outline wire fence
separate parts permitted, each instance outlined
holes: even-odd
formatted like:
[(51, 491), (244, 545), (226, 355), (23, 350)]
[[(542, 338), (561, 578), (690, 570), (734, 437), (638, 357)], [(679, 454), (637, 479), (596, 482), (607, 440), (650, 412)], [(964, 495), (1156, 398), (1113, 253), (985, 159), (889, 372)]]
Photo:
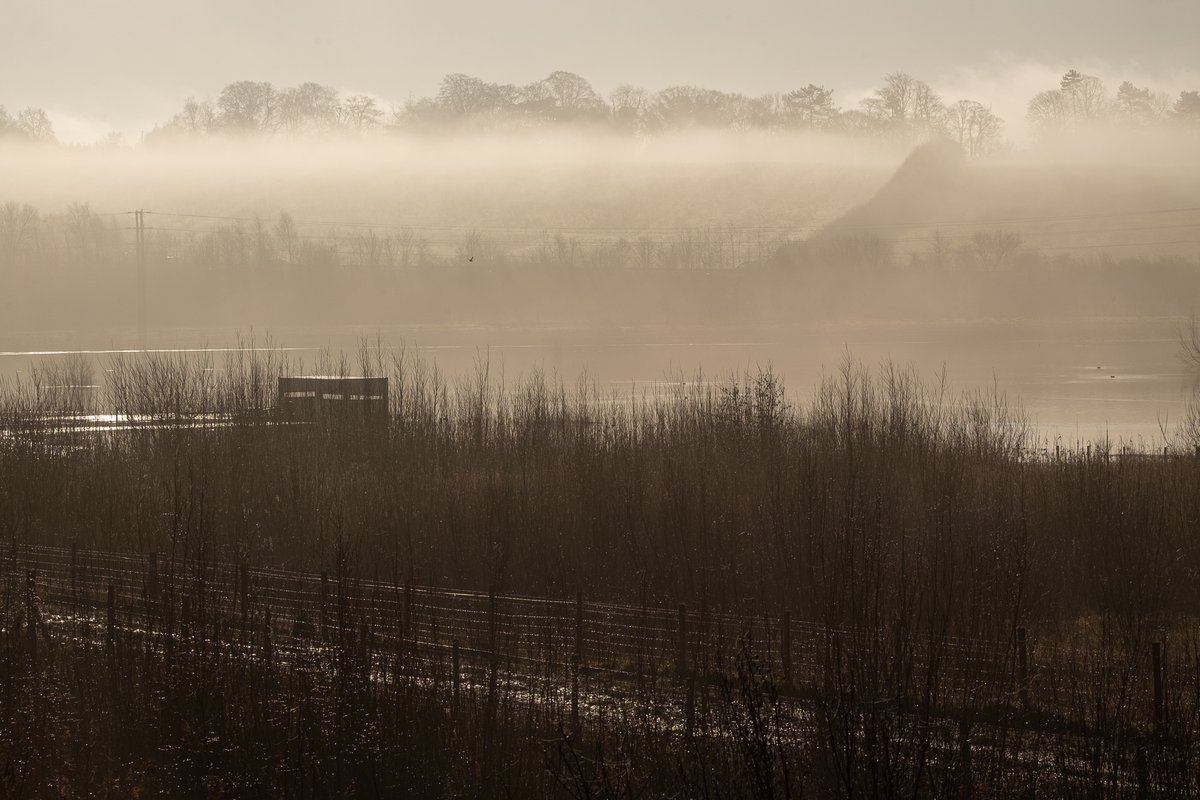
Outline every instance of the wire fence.
[(858, 691), (863, 705), (918, 706), (934, 697), (940, 710), (971, 709), (995, 721), (1087, 731), (1123, 729), (1190, 736), (1200, 722), (1200, 640), (1178, 635), (1169, 651), (1159, 639), (1134, 648), (1102, 647), (1086, 635), (1037, 641), (1022, 627), (1010, 641), (911, 635), (898, 628), (878, 630), (832, 626), (782, 615), (732, 614), (683, 606), (669, 608), (541, 598), (421, 586), (228, 564), (66, 548), (19, 546), (0, 553), (3, 621), (49, 619), (55, 614), (114, 630), (169, 634), (186, 629), (219, 643), (257, 643), (280, 649), (357, 646), (383, 670), (418, 663), (442, 665), (453, 658), (455, 679), (466, 671), (538, 678), (562, 687), (589, 675), (607, 685), (695, 681), (708, 686), (737, 673), (737, 659), (750, 657), (784, 691), (818, 696)]

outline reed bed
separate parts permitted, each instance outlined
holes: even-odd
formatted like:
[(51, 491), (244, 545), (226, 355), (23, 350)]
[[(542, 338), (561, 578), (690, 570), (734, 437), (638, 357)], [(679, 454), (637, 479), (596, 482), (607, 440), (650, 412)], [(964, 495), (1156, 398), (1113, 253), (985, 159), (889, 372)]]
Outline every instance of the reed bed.
[[(496, 699), (456, 720), (444, 716), (444, 681), (361, 681), (376, 704), (363, 720), (382, 760), (414, 741), (414, 764), (425, 747), (496, 765), (485, 780), (446, 754), (419, 758), (435, 775), (476, 777), (444, 796), (515, 793), (530, 796), (658, 796), (680, 791), (698, 796), (951, 795), (976, 790), (999, 797), (1033, 791), (1118, 797), (1159, 790), (1196, 795), (1195, 730), (1200, 717), (1198, 610), (1200, 463), (1191, 453), (1119, 457), (1103, 445), (1035, 459), (1020, 410), (995, 393), (961, 394), (888, 364), (872, 371), (847, 360), (801, 405), (769, 371), (717, 381), (682, 380), (664, 391), (608, 396), (584, 379), (570, 385), (540, 374), (504, 381), (483, 360), (472, 380), (448, 381), (415, 351), (366, 345), (356, 354), (327, 354), (308, 368), (275, 351), (245, 350), (218, 362), (173, 356), (112, 361), (102, 402), (125, 423), (103, 431), (67, 423), (61, 397), (10, 384), (0, 397), (0, 528), (6, 548), (70, 547), (157, 558), (194, 577), (199, 564), (236, 564), (438, 591), (469, 590), (614, 607), (588, 649), (615, 649), (643, 609), (690, 608), (694, 637), (724, 644), (700, 646), (682, 674), (625, 684), (615, 695), (641, 700), (572, 737), (558, 729), (573, 717), (569, 701), (523, 706), (512, 689), (510, 728), (482, 730), (464, 721)], [(137, 719), (160, 718), (175, 690), (149, 691), (149, 676), (164, 669), (161, 643), (127, 647), (115, 665), (80, 633), (11, 685), (5, 714), (35, 713), (41, 692), (87, 694), (104, 720), (132, 692), (145, 692)], [(338, 692), (319, 688), (344, 670), (318, 664), (322, 648), (292, 648), (310, 682), (293, 692), (282, 663), (256, 667), (262, 654), (204, 655), (225, 640), (215, 632), (169, 656), (225, 686), (203, 708), (299, 709), (307, 696), (320, 707), (322, 737), (339, 725)], [(276, 377), (301, 371), (389, 376), (391, 412), (379, 425), (335, 417), (314, 425), (283, 424), (272, 412)], [(299, 735), (261, 722), (211, 733), (241, 761), (208, 764), (211, 772), (246, 774), (249, 742), (282, 747)], [(810, 689), (799, 702), (786, 692), (776, 646), (785, 613), (797, 642), (793, 668)], [(756, 646), (739, 647), (743, 621), (716, 635), (721, 620), (763, 619)], [(62, 748), (81, 718), (58, 727), (39, 721), (46, 745)], [(167, 756), (142, 748), (120, 756), (156, 771)], [(21, 618), (21, 587), (7, 587), (5, 619)], [(265, 768), (258, 785), (289, 793), (280, 772)], [(514, 631), (545, 610), (534, 604), (505, 624)], [(334, 783), (308, 775), (311, 796), (332, 796)], [(683, 708), (684, 723), (645, 710)], [(638, 676), (633, 652), (613, 669)], [(370, 796), (366, 772), (346, 779)], [(194, 732), (200, 705), (180, 713)], [(325, 740), (322, 759), (343, 750)], [(184, 742), (172, 727), (163, 741)]]

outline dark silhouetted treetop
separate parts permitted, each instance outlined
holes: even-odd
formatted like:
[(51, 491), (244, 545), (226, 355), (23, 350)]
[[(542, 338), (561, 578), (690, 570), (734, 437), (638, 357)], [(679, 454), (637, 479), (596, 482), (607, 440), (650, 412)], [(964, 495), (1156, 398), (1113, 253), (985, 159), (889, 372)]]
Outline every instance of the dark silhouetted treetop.
[(20, 112), (15, 118), (10, 115), (4, 106), (0, 104), (0, 138), (19, 139), (29, 141), (48, 143), (54, 143), (56, 139), (51, 121), (43, 109), (35, 107), (28, 107)]

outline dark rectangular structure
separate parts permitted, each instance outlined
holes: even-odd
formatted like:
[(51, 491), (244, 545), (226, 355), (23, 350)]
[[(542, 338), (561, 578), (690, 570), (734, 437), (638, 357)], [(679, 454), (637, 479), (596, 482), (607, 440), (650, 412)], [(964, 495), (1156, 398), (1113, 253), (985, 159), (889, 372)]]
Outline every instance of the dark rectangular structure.
[(280, 377), (278, 387), (278, 408), (282, 416), (290, 420), (315, 422), (334, 419), (386, 420), (388, 408), (388, 377), (301, 376), (297, 377)]

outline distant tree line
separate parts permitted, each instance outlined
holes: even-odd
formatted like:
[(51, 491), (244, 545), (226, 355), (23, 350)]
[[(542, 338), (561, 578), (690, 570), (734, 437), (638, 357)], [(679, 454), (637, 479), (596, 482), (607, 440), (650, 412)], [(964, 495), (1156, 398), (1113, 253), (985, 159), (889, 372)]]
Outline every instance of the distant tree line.
[[(1018, 231), (985, 227), (915, 236), (852, 230), (803, 239), (794, 231), (712, 226), (645, 233), (615, 231), (606, 236), (556, 231), (463, 229), (454, 233), (404, 226), (338, 228), (298, 220), (283, 211), (274, 220), (252, 217), (228, 221), (206, 230), (147, 229), (146, 253), (150, 263), (179, 272), (225, 268), (235, 271), (281, 268), (298, 274), (362, 268), (379, 272), (461, 269), (476, 272), (491, 270), (640, 271), (800, 270), (810, 274), (826, 271), (844, 276), (850, 270), (863, 275), (894, 272), (975, 273), (1021, 272), (1094, 266), (1138, 271), (1152, 264), (1162, 267), (1193, 263), (1181, 256), (1132, 254), (1118, 260), (1109, 252), (1044, 245), (1025, 240)], [(122, 215), (97, 213), (86, 203), (70, 203), (62, 212), (43, 214), (27, 203), (0, 202), (0, 277), (44, 274), (81, 268), (103, 271), (125, 268), (133, 256)]]
[(61, 213), (42, 216), (36, 208), (26, 203), (8, 201), (0, 204), (0, 272), (27, 267), (40, 270), (52, 266), (111, 266), (121, 263), (128, 251), (116, 216), (109, 214), (96, 214), (87, 203), (72, 203)]
[[(188, 98), (182, 111), (148, 137), (196, 136), (221, 132), (296, 135), (314, 135), (382, 129), (404, 131), (504, 131), (560, 125), (584, 126), (642, 135), (689, 129), (824, 131), (890, 138), (907, 145), (940, 137), (957, 141), (970, 156), (986, 155), (1001, 147), (1004, 123), (985, 103), (975, 99), (946, 100), (927, 83), (903, 72), (888, 74), (873, 94), (849, 109), (838, 105), (832, 89), (812, 83), (784, 92), (755, 96), (688, 85), (671, 86), (656, 92), (624, 83), (605, 96), (575, 72), (558, 71), (527, 85), (493, 83), (460, 72), (444, 76), (434, 96), (412, 99), (386, 113), (375, 98), (365, 95), (341, 96), (335, 89), (311, 82), (280, 90), (265, 82), (241, 81), (227, 85), (215, 101)], [(1183, 91), (1178, 97), (1125, 82), (1111, 95), (1099, 79), (1072, 69), (1063, 76), (1058, 87), (1038, 93), (1028, 104), (1027, 120), (1039, 135), (1103, 122), (1141, 128), (1168, 121), (1200, 130), (1200, 91)]]
[(294, 136), (322, 135), (336, 132), (369, 130), (380, 126), (385, 116), (375, 99), (366, 95), (341, 96), (334, 88), (310, 82), (294, 87), (277, 89), (269, 82), (239, 81), (226, 86), (215, 101), (189, 97), (181, 110), (170, 121), (146, 136), (148, 140), (207, 135), (219, 132), (249, 134), (277, 133)]
[[(526, 85), (492, 83), (460, 72), (444, 76), (435, 95), (410, 100), (386, 111), (375, 97), (363, 94), (347, 95), (313, 81), (282, 89), (261, 81), (239, 81), (226, 85), (215, 99), (188, 98), (179, 112), (144, 137), (148, 143), (222, 135), (264, 135), (305, 138), (371, 132), (515, 131), (552, 126), (580, 126), (636, 135), (693, 129), (784, 131), (820, 131), (888, 139), (907, 146), (940, 137), (956, 141), (970, 157), (988, 155), (1003, 146), (1004, 122), (983, 102), (973, 99), (946, 100), (927, 83), (901, 71), (889, 74), (871, 95), (849, 109), (838, 105), (832, 89), (811, 83), (789, 91), (755, 96), (688, 85), (673, 86), (654, 92), (624, 83), (604, 97), (581, 75), (557, 70), (545, 78)], [(1177, 96), (1125, 81), (1111, 94), (1100, 79), (1073, 69), (1064, 74), (1058, 86), (1038, 93), (1028, 103), (1026, 118), (1037, 136), (1050, 136), (1099, 125), (1138, 129), (1169, 124), (1200, 132), (1200, 91), (1183, 91)], [(56, 138), (45, 110), (29, 107), (14, 117), (0, 105), (0, 138), (53, 142)]]
[(970, 155), (983, 155), (999, 146), (1003, 123), (985, 104), (975, 100), (945, 101), (927, 84), (904, 73), (888, 74), (882, 87), (856, 109), (843, 109), (835, 102), (833, 90), (812, 83), (787, 92), (754, 96), (687, 85), (671, 86), (655, 93), (624, 83), (604, 97), (581, 75), (557, 70), (544, 79), (523, 86), (494, 83), (460, 73), (445, 75), (434, 96), (410, 100), (386, 114), (374, 98), (364, 95), (343, 97), (331, 87), (310, 83), (280, 90), (265, 82), (241, 81), (227, 85), (215, 101), (189, 98), (180, 112), (146, 137), (150, 141), (222, 133), (248, 133), (303, 136), (385, 129), (399, 131), (504, 131), (560, 125), (582, 126), (640, 135), (699, 128), (738, 130), (796, 130), (846, 132), (893, 137), (907, 144), (942, 135), (956, 139)]
[[(224, 222), (215, 228), (190, 232), (149, 228), (145, 248), (150, 261), (184, 268), (289, 266), (319, 269), (346, 267), (398, 270), (474, 265), (478, 268), (511, 268), (715, 270), (762, 262), (787, 239), (786, 233), (715, 226), (646, 235), (633, 232), (604, 238), (560, 232), (464, 230), (453, 234), (401, 226), (383, 229), (314, 227), (283, 211), (274, 222), (256, 217)], [(121, 231), (120, 215), (95, 213), (87, 203), (71, 203), (63, 212), (44, 215), (29, 203), (0, 202), (0, 274), (85, 266), (109, 267), (126, 262), (131, 253)]]
[(46, 112), (42, 108), (28, 107), (21, 111), (14, 117), (7, 110), (5, 106), (0, 105), (0, 140), (9, 140), (14, 139), (41, 142), (56, 142), (52, 124)]
[(1027, 120), (1039, 134), (1053, 134), (1101, 124), (1130, 128), (1143, 128), (1171, 121), (1200, 133), (1200, 91), (1183, 91), (1174, 99), (1166, 92), (1136, 86), (1128, 81), (1121, 82), (1114, 96), (1099, 78), (1072, 69), (1063, 75), (1058, 87), (1039, 92), (1028, 104)]

